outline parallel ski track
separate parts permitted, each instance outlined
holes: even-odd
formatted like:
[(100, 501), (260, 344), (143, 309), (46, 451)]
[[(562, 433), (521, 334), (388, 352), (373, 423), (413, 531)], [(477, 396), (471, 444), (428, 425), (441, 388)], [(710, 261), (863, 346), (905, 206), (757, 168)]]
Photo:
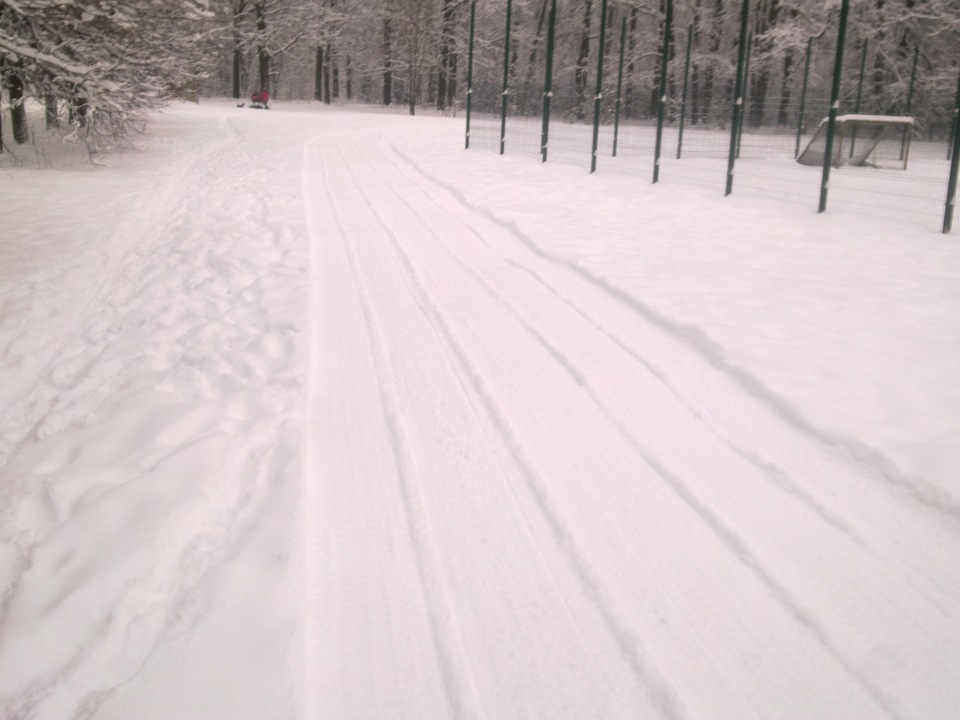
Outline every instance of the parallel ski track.
[[(770, 592), (797, 621), (806, 628), (829, 653), (886, 711), (891, 718), (902, 718), (893, 701), (882, 689), (858, 672), (838, 649), (811, 612), (781, 584), (756, 556), (742, 537), (694, 493), (683, 478), (669, 470), (652, 449), (635, 436), (625, 423), (591, 388), (585, 372), (581, 370), (526, 319), (516, 305), (498, 291), (479, 273), (454, 252), (438, 233), (432, 231), (432, 223), (417, 211), (417, 204), (402, 198), (398, 191), (399, 198), (459, 266), (485, 288), (493, 300), (508, 310), (525, 330), (563, 367), (624, 438), (670, 487), (767, 588)], [(395, 239), (391, 238), (407, 270), (413, 288), (421, 297), (417, 302), (433, 319), (464, 366), (469, 366), (464, 349), (457, 344), (437, 305), (426, 299), (427, 295), (407, 252)], [(531, 468), (518, 445), (514, 445), (515, 457), (541, 502), (541, 506), (560, 536), (566, 535), (559, 512), (552, 507), (546, 485)], [(586, 585), (596, 588), (603, 586), (592, 569), (577, 553), (571, 551), (571, 559)], [(424, 201), (435, 208), (437, 193), (425, 190), (411, 173), (403, 171), (398, 163), (392, 160), (393, 168), (411, 182), (404, 187), (421, 192)], [(634, 352), (627, 350), (628, 354), (666, 386), (687, 410), (691, 410), (690, 405), (674, 391), (667, 378)], [(605, 330), (572, 302), (563, 298), (567, 304), (609, 338), (621, 349), (627, 349), (625, 341)], [(649, 679), (650, 671), (644, 658), (625, 646), (639, 674)], [(508, 424), (498, 411), (490, 395), (484, 395), (486, 410), (496, 417), (498, 425), (507, 433)], [(462, 226), (462, 237), (472, 235), (488, 246), (471, 226), (465, 224), (451, 212), (447, 216)], [(609, 617), (612, 630), (619, 637), (628, 637), (630, 633), (620, 619)], [(674, 689), (665, 690), (662, 683), (657, 683), (656, 696), (671, 698), (678, 696)], [(554, 294), (562, 298), (558, 291), (527, 267), (522, 267)], [(665, 717), (676, 717), (676, 702), (672, 700), (663, 707)], [(797, 492), (798, 496), (829, 522), (816, 504), (809, 502), (804, 494)], [(693, 413), (699, 423), (706, 426), (705, 431), (716, 434), (699, 413)], [(375, 171), (379, 164), (374, 159), (369, 166)], [(598, 495), (592, 494), (602, 507), (605, 503)], [(367, 198), (371, 210), (376, 212), (376, 205)], [(503, 262), (517, 263), (501, 255)], [(389, 157), (381, 152), (377, 159)], [(384, 180), (384, 185), (391, 186), (390, 180)], [(606, 602), (603, 607), (608, 608), (613, 604)]]
[[(473, 681), (465, 655), (458, 641), (456, 609), (449, 599), (449, 594), (437, 557), (436, 539), (432, 530), (429, 515), (424, 506), (423, 495), (405, 438), (402, 415), (397, 407), (396, 389), (390, 381), (391, 371), (383, 347), (368, 288), (359, 266), (356, 251), (351, 242), (345, 240), (344, 245), (349, 260), (352, 277), (359, 291), (359, 297), (379, 383), (378, 392), (392, 443), (392, 452), (402, 490), (403, 509), (410, 528), (423, 593), (427, 603), (433, 638), (452, 717), (468, 719), (479, 716)], [(332, 190), (334, 186), (324, 167), (324, 177), (330, 203), (336, 214), (336, 222), (346, 238), (350, 236), (350, 221), (338, 205), (337, 196)], [(358, 189), (362, 185), (354, 175), (350, 178)], [(374, 204), (364, 195), (368, 208), (374, 210)], [(385, 232), (390, 230), (378, 216), (378, 221)]]
[[(940, 540), (955, 548), (957, 516), (950, 504), (893, 474), (873, 454), (819, 432), (779, 402), (742, 371), (731, 367), (704, 339), (659, 317), (622, 291), (573, 264), (544, 252), (514, 227), (470, 206), (459, 194), (429, 176), (399, 150), (382, 142), (362, 148), (364, 179), (350, 168), (352, 191), (360, 194), (397, 260), (410, 296), (433, 327), (474, 410), (499, 435), (490, 442), (506, 448), (526, 487), (511, 489), (517, 497), (529, 492), (552, 531), (553, 541), (597, 608), (663, 719), (688, 717), (681, 692), (666, 679), (655, 657), (620, 608), (598, 568), (585, 550), (534, 459), (529, 457), (509, 418), (436, 295), (437, 281), (422, 258), (428, 240), (486, 293), (570, 378), (570, 382), (675, 496), (808, 635), (875, 704), (874, 709), (891, 718), (915, 717), (894, 694), (864, 671), (822, 617), (825, 602), (803, 594), (804, 575), (772, 569), (773, 556), (754, 543), (763, 522), (747, 534), (713, 507), (717, 497), (689, 480), (635, 431), (630, 420), (581, 364), (577, 348), (564, 348), (539, 328), (542, 324), (527, 304), (509, 296), (467, 259), (478, 244), (505, 268), (551, 296), (577, 320), (587, 324), (642, 375), (661, 387), (699, 431), (727, 450), (723, 464), (751, 468), (751, 482), (767, 483), (766, 495), (815, 524), (816, 532), (843, 546), (842, 558), (867, 557), (870, 568), (902, 591), (904, 603), (919, 597), (949, 616), (958, 608), (944, 599), (958, 586), (956, 572), (943, 558), (921, 559), (906, 550), (889, 557), (877, 545), (879, 529), (870, 525), (871, 510), (917, 501), (909, 513), (932, 517)], [(456, 623), (444, 625), (436, 619), (452, 614), (450, 591), (443, 587), (441, 551), (428, 530), (430, 521), (410, 459), (383, 349), (374, 347), (381, 397), (390, 425), (409, 521), (416, 535), (430, 540), (416, 547), (425, 595), (438, 605), (431, 608), (438, 651), (445, 667), (458, 667), (446, 680), (452, 706), (463, 708), (462, 687), (474, 688), (461, 646), (455, 650)], [(850, 518), (844, 496), (805, 487), (807, 468), (783, 466), (748, 443), (757, 433), (735, 431), (724, 411), (716, 414), (716, 402), (723, 399), (724, 383), (739, 390), (733, 404), (751, 398), (779, 431), (793, 436), (773, 457), (791, 458), (789, 445), (817, 445), (814, 466), (858, 477), (853, 486), (884, 480), (904, 493), (871, 494), (866, 511)], [(604, 307), (627, 315), (650, 335), (679, 348), (706, 379), (691, 389), (678, 386), (673, 373), (577, 300), (585, 294), (603, 297)], [(638, 568), (649, 565), (601, 491), (584, 489)], [(386, 193), (418, 222), (423, 241), (416, 249), (391, 231), (393, 219), (380, 193)], [(869, 612), (864, 631), (887, 615), (913, 614), (895, 598), (870, 598), (886, 608)], [(346, 242), (357, 287), (367, 284), (357, 249)], [(370, 338), (378, 337), (375, 307), (365, 291), (364, 313)], [(494, 242), (463, 220), (465, 207), (469, 216), (497, 236)], [(672, 602), (670, 590), (651, 572), (650, 579), (681, 616), (685, 613)], [(444, 229), (457, 228), (446, 236), (434, 229), (441, 214)], [(349, 236), (350, 219), (337, 218), (342, 232)], [(803, 558), (802, 546), (785, 552)], [(841, 583), (844, 560), (834, 570)], [(764, 707), (751, 707), (753, 714), (764, 716)], [(711, 392), (697, 397), (705, 383)], [(868, 572), (859, 574), (870, 585)], [(350, 161), (359, 159), (353, 147)]]
[[(355, 174), (353, 179), (372, 212), (377, 215), (404, 270), (406, 283), (415, 302), (433, 326), (438, 336), (457, 364), (455, 370), (460, 377), (461, 385), (478, 404), (476, 411), (485, 413), (500, 435), (493, 442), (507, 446), (514, 465), (521, 473), (553, 531), (556, 546), (563, 550), (572, 569), (583, 584), (584, 592), (593, 599), (627, 660), (648, 690), (654, 705), (666, 720), (676, 720), (685, 716), (676, 691), (650, 662), (649, 654), (643, 642), (617, 610), (603, 582), (589, 562), (578, 550), (571, 531), (552, 501), (548, 485), (536, 470), (513, 432), (507, 419), (445, 318), (441, 309), (430, 297), (406, 250), (390, 230), (389, 219), (385, 218)], [(421, 215), (412, 204), (402, 201), (418, 218), (423, 228), (428, 232), (431, 224), (429, 219)], [(378, 164), (375, 160), (369, 167), (376, 174)], [(606, 518), (616, 527), (609, 514), (605, 512)], [(391, 187), (389, 180), (383, 180), (386, 186)]]
[[(874, 698), (894, 717), (901, 716), (894, 701), (881, 687), (861, 674), (843, 654), (811, 612), (771, 573), (750, 549), (750, 544), (693, 492), (683, 478), (669, 470), (650, 447), (645, 445), (628, 427), (624, 420), (592, 389), (585, 373), (534, 326), (516, 303), (510, 301), (452, 249), (439, 234), (433, 232), (435, 239), (446, 247), (454, 261), (486, 288), (494, 300), (510, 310), (524, 328), (542, 344), (586, 391), (590, 398), (625, 438), (674, 490), (760, 579), (783, 604), (819, 641), (852, 676), (857, 678)], [(633, 349), (620, 337), (609, 331), (526, 264), (498, 252), (503, 261), (523, 270), (634, 359), (666, 387), (669, 391), (696, 419), (705, 430), (760, 471), (762, 477), (803, 503), (823, 520), (847, 536), (882, 567), (888, 560), (866, 543), (858, 532), (822, 503), (805, 491), (787, 472), (768, 460), (742, 447), (716, 428), (671, 382), (670, 377)], [(826, 434), (815, 430), (791, 413), (783, 413), (783, 403), (775, 402), (773, 408), (806, 435), (828, 446), (830, 451), (847, 451), (856, 461), (856, 470), (868, 475), (880, 475), (882, 479), (891, 481), (889, 469), (874, 452), (859, 452), (849, 444), (825, 439)], [(411, 160), (395, 148), (390, 148), (404, 163), (388, 157), (394, 166), (409, 182), (401, 187), (421, 190), (424, 200), (437, 204), (437, 188), (428, 191), (417, 181), (425, 177)], [(911, 486), (904, 499), (914, 500), (941, 520), (954, 515), (949, 503), (933, 502), (924, 489)], [(724, 363), (708, 358), (714, 366), (735, 380), (755, 382), (741, 371), (732, 372)], [(761, 388), (755, 394), (765, 405), (770, 403), (770, 392)], [(535, 253), (568, 270), (567, 264), (543, 252)], [(473, 227), (463, 226), (463, 236), (474, 235), (489, 248)], [(584, 272), (588, 280), (606, 290), (610, 288)], [(901, 489), (908, 481), (896, 477), (891, 483)], [(537, 247), (529, 239), (521, 236), (519, 240), (529, 247)], [(922, 580), (937, 582), (935, 577), (923, 573)], [(839, 457), (838, 464), (848, 466), (847, 458)], [(637, 312), (647, 321), (649, 312)], [(612, 292), (613, 299), (620, 300), (618, 292)], [(512, 235), (519, 234), (516, 228), (510, 228)], [(413, 210), (415, 205), (404, 201)]]
[[(420, 177), (445, 190), (463, 206), (478, 213), (490, 222), (507, 230), (519, 245), (550, 264), (578, 276), (681, 344), (690, 348), (707, 363), (726, 375), (730, 381), (754, 397), (774, 415), (800, 433), (817, 441), (825, 447), (837, 450), (849, 459), (864, 467), (863, 472), (873, 478), (887, 483), (956, 526), (956, 531), (960, 533), (960, 499), (919, 477), (907, 476), (882, 452), (858, 439), (847, 437), (816, 426), (798, 410), (748, 372), (729, 361), (721, 348), (697, 327), (672, 320), (610, 282), (573, 261), (551, 253), (530, 239), (512, 223), (470, 203), (457, 189), (421, 169), (403, 150), (394, 146), (392, 150)], [(526, 266), (517, 265), (551, 290), (557, 291)], [(561, 292), (557, 296), (567, 301)], [(665, 375), (664, 383), (670, 385)], [(506, 262), (515, 262), (505, 257)], [(681, 393), (675, 392), (680, 399)]]
[[(611, 634), (621, 648), (625, 658), (648, 689), (652, 707), (666, 720), (684, 717), (673, 689), (648, 666), (639, 640), (604, 598), (603, 584), (593, 574), (589, 564), (573, 552), (569, 529), (564, 526), (558, 512), (549, 506), (549, 494), (524, 457), (522, 449), (495, 405), (491, 394), (454, 337), (438, 309), (430, 300), (397, 239), (391, 233), (389, 219), (385, 218), (353, 169), (349, 170), (353, 187), (363, 199), (389, 243), (389, 251), (397, 256), (410, 296), (433, 327), (437, 340), (446, 348), (459, 382), (476, 415), (485, 417), (485, 424), (495, 427), (495, 437), (488, 437), (491, 444), (503, 447), (510, 467), (503, 474), (519, 471), (533, 489), (537, 502), (545, 506), (543, 515), (554, 533), (554, 547), (543, 548), (539, 537), (527, 528), (542, 557), (555, 553), (557, 546), (570, 555), (569, 561), (582, 583), (582, 593), (593, 600), (601, 617), (611, 626)], [(396, 412), (392, 373), (375, 338), (380, 337), (369, 293), (361, 291), (361, 300), (378, 367), (381, 399), (390, 423), (395, 455), (404, 485), (405, 507), (411, 527), (425, 594), (428, 599), (437, 653), (445, 670), (445, 680), (450, 706), (459, 718), (484, 715), (475, 687), (466, 654), (460, 643), (456, 610), (443, 584), (439, 568), (437, 540), (428, 529), (431, 524), (414, 471), (409, 470), (409, 452), (404, 443), (403, 421)], [(345, 241), (355, 282), (362, 288), (366, 284), (353, 245), (368, 244), (373, 238), (363, 237)], [(509, 486), (515, 507), (523, 515), (523, 502), (517, 495), (517, 488)], [(337, 224), (350, 236), (350, 223), (338, 212)], [(336, 208), (337, 198), (331, 191), (328, 198)], [(372, 246), (367, 252), (377, 253)]]
[[(869, 537), (850, 514), (859, 515), (855, 508), (817, 487), (807, 488), (809, 478), (795, 468), (791, 470), (769, 457), (770, 451), (754, 449), (755, 429), (749, 423), (734, 429), (729, 419), (715, 412), (716, 404), (706, 405), (696, 392), (701, 385), (730, 385), (741, 388), (757, 400), (755, 408), (767, 421), (787, 430), (790, 441), (817, 456), (811, 466), (822, 473), (824, 466), (857, 478), (876, 492), (878, 486), (888, 483), (890, 488), (878, 501), (885, 509), (930, 516), (940, 527), (940, 541), (952, 546), (960, 535), (960, 507), (954, 509), (954, 500), (921, 480), (904, 478), (878, 451), (813, 427), (805, 418), (742, 369), (731, 366), (716, 347), (698, 329), (683, 326), (666, 319), (631, 296), (573, 262), (543, 250), (517, 228), (472, 205), (455, 190), (425, 172), (399, 148), (390, 147), (402, 164), (393, 161), (395, 168), (407, 178), (410, 188), (419, 188), (425, 198), (450, 212), (441, 192), (429, 192), (421, 186), (424, 181), (448, 193), (455, 204), (476, 212), (496, 226), (503, 227), (514, 240), (509, 253), (495, 248), (471, 227), (463, 228), (501, 258), (504, 263), (522, 271), (627, 354), (663, 385), (664, 389), (696, 419), (702, 429), (754, 467), (769, 482), (790, 494), (873, 556), (888, 563), (887, 549), (895, 552), (899, 545), (893, 543), (881, 553), (874, 547), (878, 537)], [(609, 324), (576, 303), (568, 292), (550, 282), (533, 267), (541, 259), (570, 277), (569, 287), (582, 290), (580, 281), (623, 308), (661, 344), (673, 340), (692, 351), (688, 356), (716, 371), (706, 382), (692, 388), (679, 385), (661, 363), (610, 328)], [(519, 306), (507, 300), (447, 246), (455, 261), (488, 289), (497, 302), (509, 308), (522, 324), (582, 383), (584, 375), (531, 324)], [(960, 578), (952, 555), (931, 574), (914, 565), (917, 555), (904, 553), (900, 559), (904, 568), (911, 568), (925, 582), (949, 595)], [(592, 397), (620, 428), (624, 425), (600, 399)], [(717, 374), (726, 378), (727, 383), (716, 383)], [(946, 576), (955, 582), (945, 584), (940, 581)]]
[[(390, 161), (409, 181), (404, 187), (422, 191), (423, 197), (449, 213), (442, 188), (459, 208), (468, 208), (508, 231), (512, 241), (508, 252), (493, 247), (472, 227), (463, 226), (464, 236), (473, 235), (507, 264), (525, 273), (643, 367), (683, 406), (705, 431), (759, 471), (759, 476), (800, 502), (870, 556), (878, 566), (888, 566), (904, 590), (916, 592), (947, 618), (958, 611), (956, 590), (960, 583), (956, 554), (960, 517), (954, 500), (921, 479), (904, 477), (882, 454), (872, 448), (813, 426), (797, 411), (741, 368), (730, 365), (719, 348), (698, 329), (674, 322), (572, 261), (544, 250), (512, 224), (472, 205), (455, 189), (421, 169), (417, 163), (391, 141), (390, 150), (396, 157)], [(640, 441), (614, 409), (591, 388), (584, 371), (559, 350), (528, 320), (521, 304), (510, 302), (456, 253), (462, 248), (446, 245), (454, 260), (486, 287), (496, 301), (509, 308), (521, 324), (556, 357), (630, 443), (673, 484), (676, 490), (757, 573), (763, 574), (772, 591), (789, 602), (790, 594), (749, 550), (749, 543), (697, 498), (681, 478), (662, 466), (655, 452)], [(571, 299), (582, 295), (583, 287), (581, 279), (634, 316), (657, 340), (656, 346), (675, 340), (717, 373), (702, 373), (708, 381), (688, 388), (678, 384), (664, 364), (642, 349), (610, 329), (609, 325)], [(773, 416), (754, 424), (730, 420), (715, 413), (715, 398), (699, 397), (696, 391), (709, 384), (742, 388), (755, 400), (756, 411)], [(817, 456), (810, 468), (791, 467), (767, 456), (754, 431), (770, 425), (777, 427), (804, 451)], [(811, 475), (825, 470), (854, 476), (879, 496), (865, 501), (868, 511), (856, 512), (860, 496), (833, 497), (818, 487), (810, 492), (804, 486)], [(935, 527), (927, 539), (927, 547), (902, 543), (909, 535), (890, 536), (882, 524), (864, 529), (864, 522), (895, 515), (906, 526), (931, 520)], [(563, 291), (534, 268), (542, 260), (563, 275), (573, 276), (568, 286), (578, 292)], [(797, 617), (829, 645), (828, 639), (809, 613), (796, 604)], [(726, 382), (716, 383), (712, 376), (719, 374)], [(876, 687), (872, 688), (879, 700), (884, 694)]]

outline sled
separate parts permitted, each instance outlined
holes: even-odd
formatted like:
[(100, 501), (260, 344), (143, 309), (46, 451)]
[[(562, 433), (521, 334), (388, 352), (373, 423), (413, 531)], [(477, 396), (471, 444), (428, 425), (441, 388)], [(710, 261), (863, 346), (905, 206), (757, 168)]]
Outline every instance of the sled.
[(252, 94), (250, 108), (253, 109), (265, 109), (269, 110), (269, 92), (265, 90), (261, 92), (256, 92)]

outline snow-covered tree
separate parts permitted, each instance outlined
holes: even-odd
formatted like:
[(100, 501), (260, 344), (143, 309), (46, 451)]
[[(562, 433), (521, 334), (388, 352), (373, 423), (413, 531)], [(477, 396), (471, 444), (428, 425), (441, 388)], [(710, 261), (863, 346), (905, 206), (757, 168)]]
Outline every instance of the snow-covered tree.
[(13, 105), (15, 134), (20, 142), (26, 135), (16, 132), (23, 127), (22, 104), (27, 95), (45, 99), (49, 116), (54, 108), (63, 108), (74, 126), (83, 127), (88, 141), (98, 145), (108, 137), (123, 137), (137, 118), (175, 92), (197, 81), (202, 73), (206, 23), (209, 16), (206, 0), (87, 0), (81, 3), (62, 0), (0, 0), (0, 68)]

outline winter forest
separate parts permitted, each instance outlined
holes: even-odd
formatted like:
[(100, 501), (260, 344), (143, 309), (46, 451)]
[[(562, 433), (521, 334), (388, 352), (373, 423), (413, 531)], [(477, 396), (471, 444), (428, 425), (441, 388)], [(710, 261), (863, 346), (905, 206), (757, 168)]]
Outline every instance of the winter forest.
[[(147, 110), (171, 97), (232, 96), (241, 100), (263, 87), (277, 100), (368, 103), (456, 112), (465, 100), (471, 2), (463, 0), (0, 0), (0, 67), (8, 116), (18, 143), (27, 140), (22, 98), (45, 103), (48, 127), (78, 130), (98, 143), (126, 136)], [(920, 137), (942, 137), (951, 122), (960, 40), (960, 0), (855, 0), (847, 33), (844, 98), (849, 103), (855, 94), (862, 113), (915, 115)], [(796, 113), (798, 88), (809, 46), (811, 98), (827, 98), (833, 64), (838, 0), (753, 0), (750, 6), (750, 73), (746, 119), (754, 128), (787, 125)], [(678, 0), (674, 5), (668, 91), (673, 104), (684, 72), (683, 56), (690, 45), (689, 123), (724, 124), (736, 68), (741, 3), (730, 0)], [(610, 1), (607, 18), (605, 53), (612, 68), (623, 46), (623, 109), (625, 120), (643, 121), (655, 115), (665, 0)], [(557, 0), (554, 111), (571, 121), (582, 120), (591, 100), (601, 18), (600, 0)], [(507, 67), (512, 114), (537, 114), (543, 84), (546, 26), (550, 0), (513, 0), (510, 4), (510, 43)], [(475, 5), (474, 86), (475, 110), (495, 112), (501, 94), (508, 0), (478, 0)], [(604, 83), (612, 87), (616, 73), (608, 71)]]

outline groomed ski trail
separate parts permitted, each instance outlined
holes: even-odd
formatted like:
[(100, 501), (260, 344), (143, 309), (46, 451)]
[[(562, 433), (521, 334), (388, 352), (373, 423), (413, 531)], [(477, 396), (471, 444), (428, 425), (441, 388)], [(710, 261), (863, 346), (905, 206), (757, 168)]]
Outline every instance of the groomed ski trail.
[(313, 257), (312, 341), (306, 436), (305, 715), (309, 718), (439, 717), (768, 718), (814, 717), (949, 718), (960, 705), (953, 669), (959, 666), (960, 530), (954, 513), (888, 481), (881, 467), (803, 426), (729, 368), (631, 298), (560, 258), (552, 257), (516, 228), (468, 205), (393, 146), (402, 132), (365, 119), (350, 131), (317, 137), (306, 149), (303, 185)]

